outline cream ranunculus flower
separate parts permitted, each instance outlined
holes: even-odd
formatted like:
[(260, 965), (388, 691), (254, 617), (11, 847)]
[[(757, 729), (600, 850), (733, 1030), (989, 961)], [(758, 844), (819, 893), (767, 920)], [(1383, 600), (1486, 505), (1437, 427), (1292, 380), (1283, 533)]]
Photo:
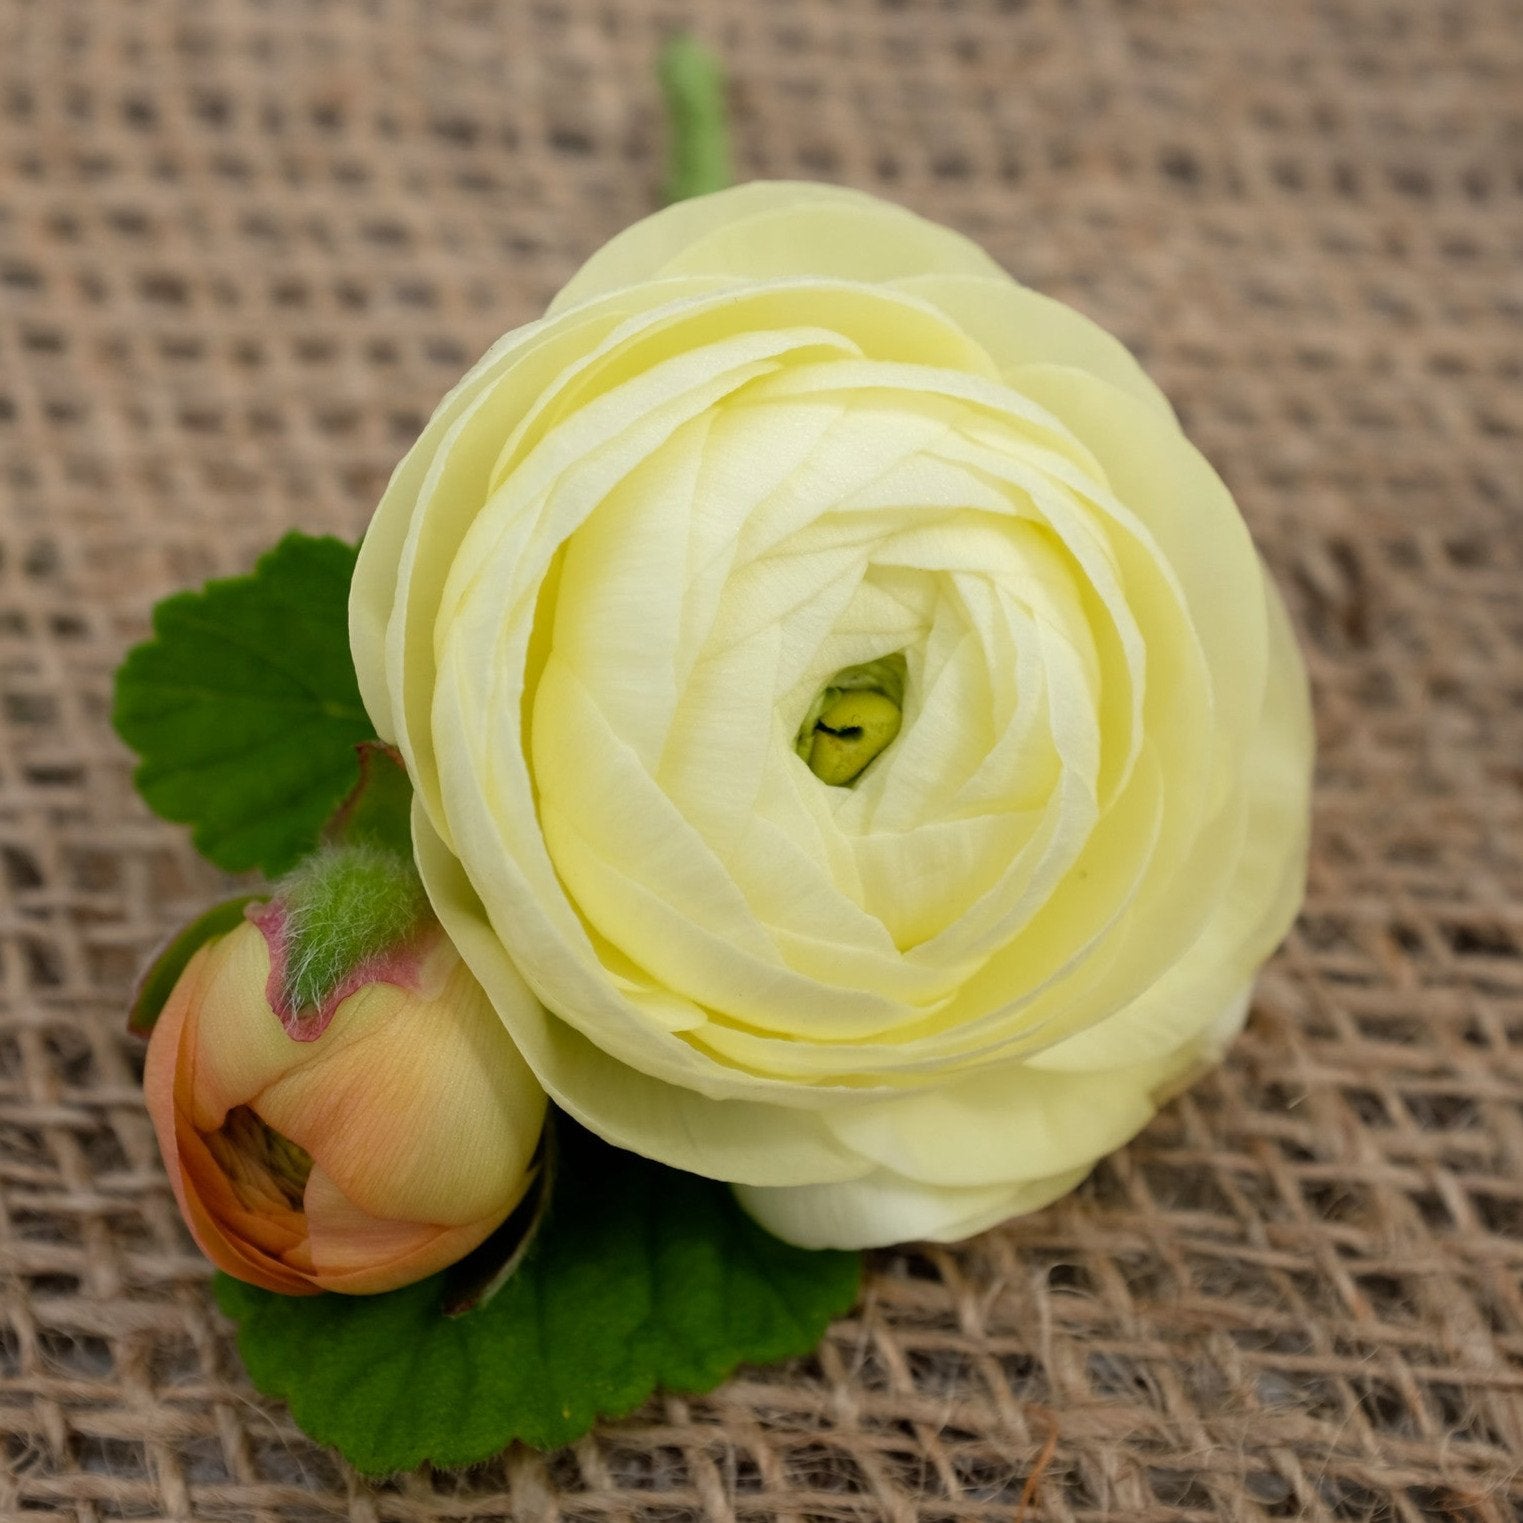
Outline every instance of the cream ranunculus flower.
[(352, 649), (373, 721), (404, 753), (415, 784), (415, 846), (436, 909), (546, 1089), (570, 1113), (616, 1144), (737, 1185), (745, 1205), (776, 1234), (810, 1246), (959, 1238), (1063, 1193), (1207, 1065), (1241, 1027), (1255, 971), (1286, 931), (1302, 894), (1312, 740), (1304, 675), (1288, 624), (1230, 496), (1125, 348), (1073, 310), (1018, 285), (964, 238), (860, 193), (806, 184), (761, 183), (676, 205), (618, 236), (574, 277), (543, 319), (506, 335), (447, 398), (390, 483), (362, 549), (352, 596)]

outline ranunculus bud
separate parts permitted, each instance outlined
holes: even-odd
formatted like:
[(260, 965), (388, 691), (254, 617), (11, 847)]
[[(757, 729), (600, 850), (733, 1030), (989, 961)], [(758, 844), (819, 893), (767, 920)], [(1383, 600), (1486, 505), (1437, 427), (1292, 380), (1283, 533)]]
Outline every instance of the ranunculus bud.
[(200, 947), (178, 981), (151, 1035), (145, 1075), (146, 1100), (180, 1208), (199, 1246), (217, 1266), (244, 1280), (281, 1293), (382, 1292), (436, 1272), (476, 1247), (505, 1219), (527, 1190), (547, 1101), (476, 981), (436, 923), (425, 915), (401, 942), (370, 954), (331, 985), (321, 1006), (277, 1011), (292, 949), (287, 904), (278, 898), (247, 922)]

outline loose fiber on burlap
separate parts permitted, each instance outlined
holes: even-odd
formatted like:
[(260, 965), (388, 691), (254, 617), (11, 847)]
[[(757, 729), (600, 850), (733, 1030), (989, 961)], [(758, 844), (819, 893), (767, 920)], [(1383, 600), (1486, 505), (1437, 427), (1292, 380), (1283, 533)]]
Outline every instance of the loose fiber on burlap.
[[(573, 0), (0, 0), (0, 1256), (1, 1514), (8, 1519), (763, 1520), (1065, 1519), (1517, 1519), (1523, 1512), (1523, 9), (1507, 0), (978, 0), (742, 0), (700, 7)], [(657, 201), (662, 142), (652, 60), (664, 27), (686, 17), (728, 57), (741, 171), (842, 180), (888, 194), (974, 235), (1022, 278), (1086, 310), (1136, 347), (1236, 492), (1303, 632), (1315, 680), (1322, 756), (1310, 901), (1231, 1060), (1061, 1204), (961, 1248), (878, 1254), (860, 1307), (808, 1362), (741, 1374), (709, 1398), (659, 1401), (556, 1455), (516, 1452), (475, 1473), (360, 1482), (248, 1386), (176, 1214), (136, 1089), (140, 1054), (122, 1031), (122, 1001), (144, 952), (219, 890), (182, 835), (145, 814), (107, 720), (112, 669), (161, 594), (247, 565), (290, 524), (358, 534), (390, 468), (441, 394), (498, 332), (533, 315), (584, 254)]]

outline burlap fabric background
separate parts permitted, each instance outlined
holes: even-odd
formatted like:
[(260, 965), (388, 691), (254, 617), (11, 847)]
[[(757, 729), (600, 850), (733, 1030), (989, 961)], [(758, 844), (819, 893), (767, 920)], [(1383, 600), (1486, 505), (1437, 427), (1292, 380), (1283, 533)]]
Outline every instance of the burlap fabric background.
[(652, 54), (682, 6), (593, 0), (0, 0), (0, 1128), (2, 1513), (77, 1523), (100, 1519), (914, 1520), (1045, 1518), (1515, 1519), (1523, 1514), (1523, 450), (1523, 11), (1505, 0), (1246, 0), (1233, 4), (1107, 0), (737, 0), (690, 13), (729, 58), (741, 170), (839, 179), (885, 192), (981, 238), (1015, 273), (1111, 325), (1141, 352), (1233, 487), (1293, 606), (1315, 673), (1323, 760), (1308, 910), (1263, 983), (1249, 1032), (1224, 1070), (1175, 1106), (1069, 1201), (963, 1248), (879, 1255), (861, 1307), (808, 1362), (742, 1374), (704, 1400), (662, 1399), (561, 1454), (514, 1453), (478, 1472), (363, 1484), (247, 1385), (172, 1204), (135, 1088), (140, 1054), (120, 1030), (124, 993), (144, 951), (220, 889), (179, 833), (145, 814), (107, 720), (111, 671), (160, 594), (246, 565), (289, 524), (355, 534), (431, 405), (496, 333), (533, 315), (584, 254), (657, 201), (661, 138)]

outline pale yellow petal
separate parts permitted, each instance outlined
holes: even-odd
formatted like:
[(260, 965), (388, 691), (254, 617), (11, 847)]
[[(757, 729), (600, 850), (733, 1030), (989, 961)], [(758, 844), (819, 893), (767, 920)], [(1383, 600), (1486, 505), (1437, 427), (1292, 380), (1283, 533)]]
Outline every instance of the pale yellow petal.
[(1020, 391), (1023, 368), (1035, 364), (1069, 365), (1095, 376), (1131, 394), (1171, 423), (1175, 419), (1169, 402), (1127, 348), (1110, 333), (1072, 307), (1003, 276), (990, 277), (940, 271), (895, 279), (893, 287), (928, 301), (953, 318), (991, 354), (1003, 378)]
[[(879, 257), (884, 278), (948, 267), (980, 274), (998, 272), (998, 267), (968, 239), (859, 191), (809, 182), (756, 181), (676, 203), (626, 228), (592, 256), (562, 289), (550, 308), (552, 315), (608, 292), (656, 279), (681, 260), (728, 276), (757, 277), (747, 262), (749, 244), (764, 254), (760, 267), (768, 273), (807, 275), (834, 273), (838, 266), (850, 277), (863, 279), (862, 257)], [(825, 247), (815, 245), (818, 228), (807, 220), (817, 213), (833, 220), (840, 233), (827, 230)], [(699, 260), (695, 251), (716, 234), (721, 241)]]
[(810, 1249), (848, 1249), (882, 1247), (913, 1241), (960, 1242), (1012, 1217), (1035, 1211), (1068, 1193), (1083, 1180), (1091, 1164), (1063, 1174), (1039, 1180), (982, 1187), (956, 1188), (923, 1185), (882, 1170), (845, 1183), (773, 1188), (738, 1186), (735, 1195), (744, 1209), (770, 1233), (800, 1247)]
[(666, 1048), (667, 1067), (683, 1073), (684, 1083), (664, 1082), (592, 1043), (544, 1008), (515, 968), (460, 867), (415, 807), (414, 820), (420, 867), (434, 907), (542, 1084), (559, 1106), (608, 1141), (674, 1167), (716, 1178), (759, 1184), (819, 1182), (849, 1178), (861, 1172), (863, 1162), (840, 1144), (805, 1101), (823, 1106), (840, 1097), (817, 1088), (790, 1096), (797, 1106), (755, 1100), (751, 1094), (778, 1094), (775, 1083), (738, 1074), (730, 1079), (680, 1041), (649, 1030), (639, 1031), (641, 1055), (659, 1062)]
[(1268, 635), (1259, 558), (1228, 490), (1206, 460), (1177, 428), (1160, 427), (1155, 409), (1094, 376), (1060, 366), (1029, 366), (1020, 374), (1021, 393), (1055, 414), (1092, 451), (1117, 502), (1136, 518), (1159, 547), (1187, 603), (1193, 631), (1211, 673), (1215, 725), (1223, 732), (1229, 754), (1240, 757), (1257, 720), (1264, 692)]
[(1050, 1073), (1017, 1063), (951, 1079), (934, 1089), (897, 1099), (837, 1109), (827, 1118), (838, 1138), (877, 1166), (926, 1184), (966, 1187), (1045, 1177), (1094, 1161), (1134, 1135), (1153, 1115), (1152, 1091), (1169, 1073), (1167, 1062), (1102, 1072)]
[(1268, 583), (1270, 618), (1270, 675), (1260, 724), (1251, 747), (1244, 784), (1249, 803), (1241, 849), (1232, 876), (1201, 936), (1143, 994), (1108, 1019), (1032, 1056), (1031, 1063), (1053, 1069), (1109, 1068), (1149, 1059), (1178, 1046), (1230, 1004), (1291, 926), (1304, 891), (1314, 734), (1304, 668), (1278, 591)]

